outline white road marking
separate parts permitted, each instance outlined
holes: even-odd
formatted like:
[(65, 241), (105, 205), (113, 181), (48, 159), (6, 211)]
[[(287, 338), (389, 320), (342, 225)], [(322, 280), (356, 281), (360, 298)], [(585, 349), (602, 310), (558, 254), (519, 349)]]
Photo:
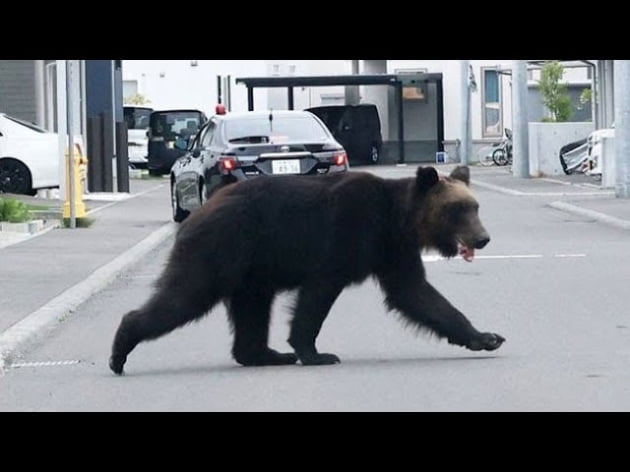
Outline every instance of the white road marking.
[[(556, 258), (575, 258), (586, 257), (586, 254), (556, 254), (548, 256), (540, 254), (512, 254), (510, 255), (481, 255), (475, 256), (475, 260), (494, 260), (517, 259), (539, 259), (547, 257)], [(447, 260), (447, 258), (433, 254), (423, 254), (422, 257), (423, 262), (435, 262)]]
[(45, 367), (58, 366), (75, 365), (81, 362), (78, 360), (66, 360), (64, 361), (50, 361), (30, 362), (26, 362), (14, 363), (10, 365), (11, 368), (32, 367)]

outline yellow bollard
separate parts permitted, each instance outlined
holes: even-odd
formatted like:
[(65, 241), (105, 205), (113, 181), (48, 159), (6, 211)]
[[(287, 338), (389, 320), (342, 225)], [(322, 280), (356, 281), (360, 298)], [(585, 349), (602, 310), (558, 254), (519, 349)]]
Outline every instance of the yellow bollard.
[[(75, 144), (75, 152), (73, 157), (74, 163), (73, 162), (74, 167), (73, 171), (74, 177), (74, 196), (75, 218), (85, 218), (86, 214), (86, 210), (83, 198), (87, 163), (88, 161), (87, 157), (83, 156), (79, 146)], [(69, 151), (65, 153), (66, 160), (66, 197), (63, 209), (63, 218), (70, 218), (70, 205), (70, 192), (68, 163), (69, 157)]]

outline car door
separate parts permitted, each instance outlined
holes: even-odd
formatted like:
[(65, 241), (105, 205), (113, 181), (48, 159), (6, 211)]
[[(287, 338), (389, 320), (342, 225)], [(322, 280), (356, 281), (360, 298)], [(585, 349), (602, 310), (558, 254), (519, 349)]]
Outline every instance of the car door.
[(59, 170), (58, 139), (56, 134), (47, 132), (37, 126), (12, 117), (4, 116), (6, 128), (4, 132), (6, 138), (5, 151), (8, 155), (24, 162), (31, 172), (33, 180), (32, 184), (38, 187), (59, 185)]
[(193, 142), (189, 151), (185, 169), (182, 176), (182, 197), (186, 207), (198, 207), (202, 202), (202, 194), (205, 190), (202, 185), (205, 181), (205, 174), (208, 163), (212, 161), (213, 152), (211, 147), (216, 126), (215, 120), (210, 120), (202, 129)]

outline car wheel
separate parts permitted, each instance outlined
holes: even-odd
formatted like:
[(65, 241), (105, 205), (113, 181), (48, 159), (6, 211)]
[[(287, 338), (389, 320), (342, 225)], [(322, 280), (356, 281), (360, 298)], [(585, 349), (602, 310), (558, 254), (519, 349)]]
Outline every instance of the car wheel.
[(33, 195), (31, 175), (29, 169), (21, 162), (15, 159), (8, 158), (0, 160), (0, 193), (11, 193), (18, 194)]
[(181, 208), (179, 204), (179, 198), (176, 191), (174, 181), (171, 185), (171, 198), (172, 208), (173, 220), (178, 223), (182, 222), (189, 214), (189, 212)]
[(370, 163), (376, 165), (374, 164), (378, 164), (380, 158), (380, 154), (379, 149), (377, 145), (373, 144), (370, 149)]

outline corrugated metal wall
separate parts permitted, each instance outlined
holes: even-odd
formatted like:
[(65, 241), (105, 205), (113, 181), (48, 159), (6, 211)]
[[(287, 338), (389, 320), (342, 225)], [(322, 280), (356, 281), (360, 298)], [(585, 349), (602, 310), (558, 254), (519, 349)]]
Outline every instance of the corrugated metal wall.
[(31, 60), (0, 60), (0, 111), (31, 122), (36, 122), (35, 83), (35, 61)]

